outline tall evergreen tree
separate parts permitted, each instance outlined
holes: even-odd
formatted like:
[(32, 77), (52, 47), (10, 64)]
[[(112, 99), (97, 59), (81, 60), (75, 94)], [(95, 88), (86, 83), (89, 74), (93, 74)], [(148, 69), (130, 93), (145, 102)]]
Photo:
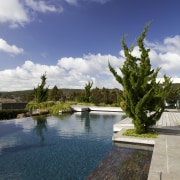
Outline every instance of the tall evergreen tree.
[(102, 90), (96, 87), (97, 88), (92, 89), (91, 92), (91, 102), (95, 104), (95, 105), (99, 105), (98, 104), (103, 102), (103, 99)]
[(50, 92), (49, 96), (49, 100), (56, 101), (60, 100), (63, 96), (63, 92), (59, 89), (58, 89), (56, 85), (55, 85)]
[(34, 93), (36, 102), (39, 103), (46, 101), (47, 101), (48, 97), (48, 88), (45, 88), (46, 82), (47, 76), (46, 78), (46, 73), (42, 75), (41, 78), (41, 84), (38, 85), (37, 88), (34, 88)]
[(90, 101), (91, 94), (90, 91), (93, 84), (93, 82), (90, 83), (89, 81), (85, 86), (85, 92), (84, 101), (89, 103)]
[(122, 74), (121, 76), (117, 74), (113, 67), (109, 64), (109, 68), (112, 73), (116, 79), (123, 87), (123, 91), (120, 95), (120, 105), (128, 117), (132, 118), (132, 122), (134, 123), (135, 127), (137, 133), (143, 133), (147, 131), (149, 126), (156, 124), (156, 122), (160, 117), (163, 111), (165, 106), (164, 102), (168, 94), (171, 87), (171, 83), (170, 79), (164, 75), (164, 83), (162, 84), (156, 80), (160, 67), (155, 70), (151, 68), (150, 60), (149, 55), (150, 49), (146, 49), (143, 42), (146, 37), (147, 32), (150, 24), (147, 24), (144, 29), (144, 30), (141, 34), (137, 40), (137, 44), (139, 48), (140, 57), (136, 57), (132, 55), (133, 47), (129, 49), (125, 43), (125, 37), (123, 37), (121, 41), (123, 49), (124, 49), (125, 61), (122, 67), (119, 68)]

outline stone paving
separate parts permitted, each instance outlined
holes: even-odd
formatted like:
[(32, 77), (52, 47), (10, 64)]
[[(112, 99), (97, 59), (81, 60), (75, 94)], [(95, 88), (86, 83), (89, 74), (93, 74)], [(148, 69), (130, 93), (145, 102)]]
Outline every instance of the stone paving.
[(157, 122), (155, 127), (158, 128), (159, 132), (159, 136), (155, 143), (150, 169), (149, 173), (148, 180), (160, 180), (158, 179), (167, 180), (179, 180), (180, 178), (180, 112), (175, 112), (172, 111), (168, 112), (164, 112), (162, 116), (158, 122)]
[(174, 135), (168, 135), (160, 134), (157, 140), (156, 141), (153, 152), (150, 168), (149, 173), (148, 180), (179, 180), (180, 178), (180, 136)]
[[(115, 144), (114, 144), (112, 149), (108, 154), (99, 164), (95, 169), (86, 179), (87, 180), (147, 180), (148, 176), (149, 169), (152, 155), (152, 147), (143, 147), (147, 149), (146, 150), (141, 147), (128, 146), (126, 144), (119, 143)], [(119, 144), (120, 146), (122, 148), (119, 148)]]
[[(157, 130), (159, 134), (157, 139), (155, 140), (154, 141), (154, 147), (150, 168), (148, 178), (148, 180), (179, 180), (180, 178), (180, 112), (170, 110), (163, 113), (160, 119), (153, 128)], [(131, 120), (127, 117), (126, 119), (119, 123), (114, 125), (113, 129), (115, 130), (113, 131), (121, 131), (125, 128), (133, 127)], [(113, 136), (118, 142), (118, 138), (122, 138), (116, 134), (116, 138), (115, 136)]]

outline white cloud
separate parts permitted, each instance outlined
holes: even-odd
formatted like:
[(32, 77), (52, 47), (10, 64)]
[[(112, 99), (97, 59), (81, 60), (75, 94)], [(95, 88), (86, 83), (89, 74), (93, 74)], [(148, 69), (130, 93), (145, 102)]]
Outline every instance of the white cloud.
[(1, 81), (0, 91), (10, 91), (19, 90), (32, 89), (40, 83), (40, 76), (46, 72), (47, 76), (47, 84), (51, 89), (55, 84), (60, 88), (84, 88), (85, 84), (89, 81), (93, 81), (93, 87), (106, 87), (108, 88), (119, 87), (118, 83), (114, 79), (108, 68), (108, 60), (110, 61), (113, 67), (119, 66), (123, 63), (121, 59), (114, 56), (108, 55), (103, 55), (99, 54), (95, 55), (89, 54), (90, 55), (85, 55), (81, 58), (73, 58), (71, 57), (67, 58), (65, 57), (58, 60), (57, 65), (51, 66), (46, 65), (42, 64), (38, 64), (31, 61), (26, 61), (22, 66), (14, 68), (16, 69), (11, 69), (0, 71), (0, 83)]
[[(15, 69), (11, 69), (0, 71), (0, 91), (10, 91), (17, 90), (32, 89), (40, 83), (40, 76), (46, 72), (47, 76), (47, 84), (51, 89), (55, 84), (60, 88), (84, 88), (85, 84), (89, 81), (93, 81), (93, 88), (97, 87), (102, 88), (102, 87), (111, 88), (120, 88), (120, 85), (116, 81), (113, 76), (110, 72), (108, 68), (108, 60), (118, 73), (120, 73), (119, 67), (123, 66), (124, 59), (124, 55), (121, 49), (119, 57), (113, 56), (109, 54), (108, 55), (96, 54), (87, 54), (81, 57), (64, 57), (58, 60), (56, 65), (47, 65), (43, 64), (35, 63), (29, 60), (20, 66), (16, 67)], [(166, 38), (162, 44), (156, 43), (146, 42), (146, 46), (147, 46), (151, 49), (150, 53), (150, 57), (153, 68), (162, 67), (158, 77), (162, 77), (163, 74), (176, 79), (176, 82), (178, 82), (180, 75), (179, 66), (180, 68), (180, 54), (178, 50), (180, 39), (175, 36), (171, 38)], [(139, 56), (138, 48), (136, 46), (132, 55)]]
[(64, 0), (71, 5), (78, 5), (78, 0)]
[(180, 50), (179, 52), (180, 46), (180, 37), (178, 34), (177, 36), (165, 38), (162, 44), (158, 43), (151, 43), (147, 41), (145, 41), (146, 46), (147, 46), (151, 49), (150, 54), (150, 56), (153, 66), (157, 67), (161, 67), (161, 70), (168, 75), (172, 77), (175, 77), (177, 74), (180, 78), (179, 66), (180, 68)]
[[(73, 86), (77, 86), (79, 83), (79, 87), (83, 88), (85, 84), (89, 81), (93, 81), (94, 86), (103, 87), (113, 87), (117, 86), (117, 82), (113, 81), (112, 75), (109, 70), (108, 67), (108, 60), (109, 60), (113, 67), (121, 66), (123, 61), (121, 59), (111, 55), (105, 55), (97, 54), (95, 55), (91, 54), (87, 54), (89, 55), (85, 55), (81, 58), (71, 58), (73, 57), (67, 58), (63, 58), (58, 61), (58, 65), (62, 68), (66, 69), (65, 70), (69, 75), (69, 77), (74, 77), (75, 81), (73, 79), (72, 84)], [(109, 81), (110, 82), (112, 83), (110, 85)]]
[[(155, 68), (160, 67), (161, 69), (160, 73), (159, 71), (159, 76), (163, 76), (165, 74), (171, 77), (176, 77), (176, 76), (180, 77), (180, 73), (179, 69), (180, 65), (180, 50), (179, 52), (180, 46), (180, 36), (178, 35), (177, 35), (173, 37), (168, 37), (164, 39), (163, 43), (155, 42), (150, 42), (147, 40), (145, 40), (145, 44), (146, 48), (150, 48), (150, 52), (149, 55), (152, 67), (152, 68), (157, 69)], [(138, 46), (135, 46), (133, 51), (132, 54), (133, 56), (140, 57), (140, 54)], [(120, 54), (121, 57), (125, 58), (124, 56), (124, 52), (122, 49), (119, 54)]]
[[(56, 3), (53, 2), (53, 0), (6, 0), (0, 0), (0, 23), (8, 23), (10, 28), (16, 28), (20, 26), (24, 26), (27, 23), (29, 23), (34, 20), (34, 15), (38, 13), (36, 12), (43, 13), (59, 13), (63, 12), (63, 8), (60, 4), (60, 2)], [(111, 0), (65, 0), (68, 4), (75, 5), (77, 5), (81, 3), (82, 2), (94, 2), (104, 4)]]
[(22, 48), (18, 48), (18, 47), (14, 45), (10, 45), (4, 40), (0, 38), (0, 51), (3, 51), (11, 54), (16, 55), (23, 53), (24, 51)]
[(108, 3), (107, 2), (111, 0), (65, 0), (66, 2), (72, 5), (77, 5), (81, 3), (82, 2), (94, 2), (102, 4)]
[(159, 51), (157, 52), (165, 53), (171, 51), (169, 52), (174, 52), (180, 54), (180, 50), (179, 52), (180, 46), (180, 35), (177, 35), (173, 37), (168, 37), (164, 39), (163, 44), (157, 43), (158, 42), (154, 43), (150, 42), (146, 40), (145, 42), (146, 46), (150, 47), (150, 48)]
[(24, 24), (31, 22), (33, 18), (33, 14), (37, 12), (45, 13), (49, 12), (53, 13), (58, 12), (62, 12), (63, 10), (63, 8), (59, 5), (58, 7), (50, 3), (47, 2), (49, 1), (41, 0), (24, 0), (26, 1), (18, 0), (1, 0), (0, 3), (0, 23), (8, 23), (11, 28), (15, 28), (20, 26), (24, 26)]
[(93, 0), (91, 1), (103, 4), (107, 3), (107, 2), (111, 0)]
[(44, 13), (49, 12), (62, 12), (63, 10), (63, 8), (61, 6), (58, 8), (54, 5), (49, 4), (48, 5), (46, 1), (41, 1), (43, 0), (38, 1), (32, 0), (25, 0), (27, 6), (31, 8), (32, 10)]
[(1, 0), (0, 3), (0, 22), (3, 23), (7, 22), (10, 23), (12, 27), (16, 27), (18, 25), (22, 25), (30, 21), (30, 19), (27, 12), (26, 11), (23, 6), (19, 1), (20, 0)]
[(174, 70), (173, 71), (173, 73), (177, 73), (179, 72), (180, 62), (180, 55), (176, 53), (168, 52), (167, 53), (161, 54), (159, 54), (160, 60), (161, 58), (161, 63), (160, 65), (166, 72)]
[(178, 35), (177, 35), (173, 37), (169, 37), (164, 40), (164, 45), (166, 45), (167, 49), (167, 51), (176, 52), (174, 53), (179, 53), (180, 55), (180, 50), (179, 52), (180, 46), (180, 36)]

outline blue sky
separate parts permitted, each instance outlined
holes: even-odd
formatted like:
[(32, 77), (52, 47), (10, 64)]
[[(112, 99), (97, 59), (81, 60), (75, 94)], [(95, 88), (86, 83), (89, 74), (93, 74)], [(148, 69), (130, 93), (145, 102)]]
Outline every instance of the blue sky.
[[(172, 78), (180, 78), (180, 25), (179, 21), (180, 13), (180, 0), (174, 0), (169, 1), (159, 0), (78, 0), (8, 0), (4, 1), (0, 1), (0, 91), (7, 91), (33, 89), (40, 81), (40, 77), (45, 71), (47, 75), (47, 84), (50, 88), (56, 85), (60, 88), (83, 88), (88, 81), (93, 81), (93, 87), (119, 88), (120, 86), (114, 79), (108, 69), (107, 65), (108, 59), (116, 69), (123, 64), (124, 58), (120, 40), (124, 35), (128, 35), (126, 41), (129, 46), (133, 43), (135, 43), (137, 38), (141, 33), (147, 22), (152, 21), (147, 36), (145, 43), (147, 47), (151, 49), (150, 55), (153, 68), (161, 67), (159, 78), (165, 73)], [(138, 56), (138, 50), (135, 45), (134, 54)]]

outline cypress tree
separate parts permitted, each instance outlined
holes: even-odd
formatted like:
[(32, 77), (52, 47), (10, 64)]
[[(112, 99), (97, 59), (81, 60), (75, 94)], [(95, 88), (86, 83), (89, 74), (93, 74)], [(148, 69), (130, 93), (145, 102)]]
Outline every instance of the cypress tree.
[(85, 91), (84, 102), (88, 102), (89, 104), (91, 96), (91, 92), (90, 91), (93, 84), (93, 82), (90, 83), (89, 81), (85, 86)]
[(49, 97), (48, 99), (53, 101), (57, 101), (61, 99), (63, 96), (63, 92), (59, 89), (58, 89), (56, 85), (55, 85), (50, 92)]
[(132, 53), (134, 46), (129, 49), (125, 42), (125, 37), (122, 38), (121, 43), (124, 50), (125, 60), (123, 66), (119, 68), (122, 74), (121, 76), (117, 74), (113, 67), (109, 63), (108, 65), (111, 72), (119, 83), (122, 85), (123, 89), (122, 93), (120, 93), (120, 106), (126, 114), (127, 116), (131, 118), (133, 123), (135, 127), (136, 133), (140, 134), (148, 131), (149, 127), (156, 124), (165, 108), (165, 100), (170, 90), (171, 86), (171, 80), (164, 74), (164, 81), (162, 85), (161, 83), (156, 81), (160, 68), (152, 69), (149, 56), (150, 49), (146, 49), (143, 42), (146, 37), (147, 32), (149, 27), (148, 23), (141, 34), (137, 40), (137, 44), (139, 48), (140, 56), (138, 57), (133, 56)]
[(46, 82), (47, 77), (46, 79), (46, 73), (42, 75), (41, 78), (41, 84), (38, 85), (37, 88), (34, 88), (35, 99), (37, 103), (41, 103), (42, 102), (47, 101), (48, 97), (48, 88), (45, 88)]

